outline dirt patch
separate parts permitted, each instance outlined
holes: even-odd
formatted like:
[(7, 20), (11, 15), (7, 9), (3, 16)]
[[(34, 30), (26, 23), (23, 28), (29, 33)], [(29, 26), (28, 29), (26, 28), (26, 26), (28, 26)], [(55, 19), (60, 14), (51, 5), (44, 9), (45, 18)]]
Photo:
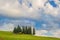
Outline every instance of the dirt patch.
[(3, 38), (0, 38), (0, 40), (3, 40)]

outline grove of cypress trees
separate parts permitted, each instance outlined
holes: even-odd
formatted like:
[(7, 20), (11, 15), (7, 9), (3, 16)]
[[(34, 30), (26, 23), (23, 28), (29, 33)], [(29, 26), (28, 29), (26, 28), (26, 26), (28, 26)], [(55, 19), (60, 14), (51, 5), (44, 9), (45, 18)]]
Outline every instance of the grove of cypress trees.
[(19, 33), (30, 34), (34, 35), (35, 33), (35, 28), (34, 28), (30, 26), (24, 26), (20, 27), (19, 25), (16, 27), (14, 27), (13, 33)]

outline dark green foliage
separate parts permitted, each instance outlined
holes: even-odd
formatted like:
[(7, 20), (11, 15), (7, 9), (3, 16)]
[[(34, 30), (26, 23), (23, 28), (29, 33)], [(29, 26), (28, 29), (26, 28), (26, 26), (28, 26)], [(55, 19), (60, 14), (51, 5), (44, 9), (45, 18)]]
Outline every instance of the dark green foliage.
[(28, 29), (26, 25), (26, 34), (28, 34)]
[(31, 31), (31, 27), (28, 27), (28, 34), (32, 34)]
[(35, 28), (33, 28), (33, 36), (35, 33)]
[(27, 34), (27, 26), (24, 26), (22, 27), (23, 31), (22, 33)]
[(25, 34), (28, 34), (28, 28), (29, 27), (25, 26)]
[(13, 31), (13, 33), (18, 33), (16, 27), (15, 27)]
[(24, 33), (24, 26), (22, 26), (22, 33)]
[(14, 28), (13, 32), (16, 33), (20, 33), (29, 34), (33, 34), (34, 36), (35, 32), (35, 28), (31, 28), (31, 26), (24, 26), (20, 27), (18, 24), (18, 26)]
[(14, 28), (13, 33), (20, 33), (22, 30), (20, 26), (18, 24), (18, 26)]
[(18, 33), (22, 31), (20, 26), (18, 24), (17, 31)]

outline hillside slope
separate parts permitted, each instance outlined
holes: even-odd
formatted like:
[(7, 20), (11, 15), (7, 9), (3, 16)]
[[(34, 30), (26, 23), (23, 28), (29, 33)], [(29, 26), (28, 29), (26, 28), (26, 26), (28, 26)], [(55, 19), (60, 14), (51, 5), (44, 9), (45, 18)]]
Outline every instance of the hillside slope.
[(24, 34), (13, 34), (12, 32), (8, 32), (0, 31), (0, 40), (60, 40), (59, 38), (55, 38), (47, 37), (39, 37), (30, 35)]

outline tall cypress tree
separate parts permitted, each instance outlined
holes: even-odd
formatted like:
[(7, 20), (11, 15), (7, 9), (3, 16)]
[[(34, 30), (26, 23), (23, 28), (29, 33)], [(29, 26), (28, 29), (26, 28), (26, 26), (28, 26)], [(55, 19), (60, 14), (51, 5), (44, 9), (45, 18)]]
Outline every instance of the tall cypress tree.
[(25, 29), (25, 34), (28, 34), (28, 29), (26, 25), (25, 27), (24, 31)]
[(24, 26), (22, 26), (22, 33), (24, 33)]
[(18, 33), (22, 31), (21, 27), (18, 25), (17, 27), (17, 31)]
[(24, 26), (24, 34), (27, 34), (27, 26)]
[(15, 26), (13, 32), (14, 33), (16, 34), (17, 32), (17, 28)]
[(35, 28), (33, 28), (33, 35), (35, 35)]
[(28, 34), (32, 34), (31, 31), (31, 27), (28, 27)]
[(28, 34), (28, 26), (26, 26), (26, 34)]

